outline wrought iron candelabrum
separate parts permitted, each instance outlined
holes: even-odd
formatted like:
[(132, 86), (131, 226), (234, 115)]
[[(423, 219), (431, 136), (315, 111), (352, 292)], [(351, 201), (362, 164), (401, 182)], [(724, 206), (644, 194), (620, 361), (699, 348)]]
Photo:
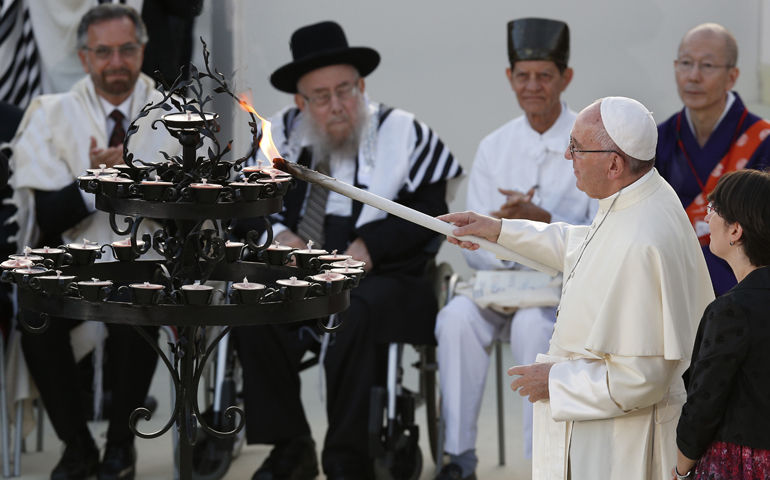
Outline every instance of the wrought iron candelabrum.
[[(246, 156), (230, 162), (226, 158), (232, 143), (221, 146), (216, 136), (220, 129), (216, 115), (204, 109), (212, 97), (203, 95), (203, 79), (213, 81), (215, 93), (227, 95), (240, 102), (221, 73), (209, 69), (209, 54), (203, 42), (206, 71), (201, 73), (191, 64), (191, 78), (160, 87), (164, 100), (145, 106), (129, 126), (124, 144), (124, 163), (113, 170), (104, 169), (79, 177), (80, 188), (96, 195), (96, 208), (108, 213), (112, 231), (129, 239), (104, 245), (74, 244), (37, 250), (4, 263), (2, 280), (18, 284), (19, 306), (40, 314), (43, 326), (35, 327), (18, 318), (26, 330), (41, 332), (57, 317), (132, 325), (158, 351), (174, 382), (175, 402), (172, 415), (160, 430), (147, 433), (136, 427), (140, 417), (150, 421), (150, 412), (142, 407), (134, 411), (129, 420), (132, 431), (142, 439), (158, 438), (176, 425), (179, 435), (179, 473), (182, 480), (192, 479), (193, 447), (199, 427), (211, 437), (224, 438), (236, 435), (244, 426), (243, 411), (232, 405), (223, 413), (235, 427), (228, 431), (217, 431), (203, 420), (196, 396), (207, 359), (232, 326), (283, 323), (317, 318), (319, 327), (328, 331), (343, 326), (327, 327), (323, 319), (348, 308), (350, 289), (356, 287), (363, 273), (354, 262), (333, 263), (346, 257), (327, 254), (321, 250), (295, 250), (272, 245), (272, 230), (267, 217), (282, 210), (282, 198), (295, 181), (274, 170), (242, 171), (245, 160), (256, 152), (259, 131), (255, 114), (251, 113), (252, 146)], [(150, 125), (155, 131), (159, 124), (182, 145), (182, 155), (148, 160), (135, 158), (129, 146), (139, 127), (137, 122), (159, 108), (167, 112)], [(267, 240), (259, 244), (260, 232), (250, 230), (244, 243), (227, 243), (226, 238), (239, 220), (262, 217)], [(141, 326), (177, 326), (178, 336), (169, 359)], [(207, 281), (236, 281), (247, 277), (252, 280), (230, 286), (227, 304), (212, 304), (211, 300), (216, 291)], [(131, 294), (131, 302), (110, 300), (108, 293), (118, 285)], [(153, 234), (139, 234), (141, 225), (152, 222), (159, 224)], [(223, 326), (214, 340), (207, 341), (208, 326)], [(115, 261), (94, 262), (111, 248)], [(141, 259), (152, 249), (162, 260)], [(186, 89), (195, 95), (190, 101), (181, 94)], [(126, 216), (124, 228), (118, 225), (118, 216)], [(255, 261), (244, 260), (245, 253), (258, 257)], [(206, 156), (197, 154), (207, 142)], [(319, 273), (336, 266), (336, 273)], [(293, 255), (297, 266), (286, 265)]]

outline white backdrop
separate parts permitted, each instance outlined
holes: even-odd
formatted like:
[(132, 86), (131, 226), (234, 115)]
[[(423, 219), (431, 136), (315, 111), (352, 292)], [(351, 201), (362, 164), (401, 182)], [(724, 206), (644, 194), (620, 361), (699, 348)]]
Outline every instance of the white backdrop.
[[(243, 0), (210, 0), (197, 25), (202, 35), (223, 34), (222, 26), (212, 26), (211, 8), (223, 8), (232, 21), (233, 62), (239, 89), (252, 88), (256, 110), (263, 115), (270, 115), (293, 99), (270, 86), (268, 76), (276, 69), (290, 61), (289, 40), (293, 31), (304, 25), (331, 19), (342, 25), (352, 46), (370, 46), (382, 55), (381, 65), (367, 78), (367, 92), (378, 101), (412, 111), (436, 131), (467, 170), (470, 166), (478, 143), (486, 135), (521, 112), (503, 73), (507, 65), (506, 24), (511, 19), (534, 16), (565, 20), (571, 28), (571, 63), (576, 75), (563, 98), (577, 111), (597, 98), (610, 95), (622, 95), (638, 99), (650, 109), (659, 123), (681, 107), (674, 83), (673, 64), (680, 38), (689, 27), (708, 21), (721, 23), (734, 33), (738, 41), (740, 75), (736, 88), (750, 106), (759, 102), (760, 27), (762, 15), (760, 0), (658, 0), (636, 1), (598, 0), (492, 0), (471, 2), (460, 0), (391, 0), (386, 2), (339, 0), (294, 0), (282, 2)], [(468, 270), (455, 247), (445, 246), (439, 256), (466, 274)], [(464, 209), (464, 185), (450, 209)], [(237, 145), (242, 145), (248, 134), (244, 126), (235, 133)], [(217, 55), (225, 54), (214, 49), (212, 59), (216, 63)]]

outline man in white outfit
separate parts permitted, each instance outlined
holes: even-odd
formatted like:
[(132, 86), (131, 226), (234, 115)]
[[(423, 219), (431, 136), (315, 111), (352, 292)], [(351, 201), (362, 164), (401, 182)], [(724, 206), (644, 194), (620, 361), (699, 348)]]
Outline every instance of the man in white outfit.
[[(576, 116), (559, 97), (573, 77), (573, 70), (567, 66), (569, 54), (569, 31), (566, 23), (545, 19), (526, 18), (508, 22), (508, 49), (511, 67), (506, 69), (506, 75), (525, 114), (510, 121), (486, 137), (481, 143), (473, 163), (469, 182), (466, 207), (470, 210), (487, 213), (499, 218), (513, 218), (587, 225), (597, 208), (596, 203), (576, 188), (572, 170), (563, 157)], [(439, 346), (439, 366), (442, 394), (442, 413), (445, 423), (445, 450), (450, 456), (450, 461), (439, 474), (438, 479), (467, 479), (475, 477), (477, 423), (492, 343), (510, 327), (510, 343), (514, 358), (519, 365), (534, 363), (537, 354), (547, 352), (555, 320), (556, 306), (521, 308), (512, 313), (490, 308), (483, 308), (467, 296), (457, 295), (438, 314), (435, 333)], [(464, 250), (466, 261), (476, 270), (518, 270), (527, 268), (511, 262), (499, 260), (490, 252)], [(532, 453), (532, 404), (525, 402), (523, 412), (525, 458), (530, 458)]]
[[(676, 193), (654, 167), (658, 131), (651, 113), (638, 101), (622, 97), (607, 97), (582, 110), (575, 122), (564, 158), (571, 160), (577, 186), (588, 196), (599, 200), (599, 211), (590, 226), (490, 218), (470, 211), (438, 217), (457, 226), (452, 236), (477, 235), (564, 273), (562, 294), (548, 355), (538, 355), (536, 364), (512, 367), (508, 375), (519, 375), (510, 386), (535, 404), (534, 416), (532, 480), (653, 480), (670, 478), (671, 466), (676, 463), (676, 426), (686, 395), (681, 375), (688, 367), (700, 316), (714, 295), (706, 264), (693, 229)], [(449, 237), (450, 242), (475, 251), (479, 245)]]

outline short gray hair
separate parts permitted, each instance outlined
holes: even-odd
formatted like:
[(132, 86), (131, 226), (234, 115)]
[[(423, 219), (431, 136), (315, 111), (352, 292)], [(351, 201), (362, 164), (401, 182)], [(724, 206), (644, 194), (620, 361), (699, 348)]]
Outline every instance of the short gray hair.
[(86, 48), (88, 37), (88, 30), (91, 25), (97, 24), (106, 21), (125, 18), (129, 18), (134, 24), (136, 29), (136, 36), (140, 43), (145, 44), (148, 40), (147, 30), (145, 25), (138, 12), (133, 8), (129, 6), (121, 4), (106, 3), (97, 6), (89, 10), (82, 18), (78, 27), (76, 47), (78, 51)]
[(601, 149), (606, 150), (614, 150), (619, 152), (630, 172), (635, 175), (647, 173), (649, 171), (653, 168), (655, 161), (655, 156), (650, 160), (645, 161), (632, 157), (624, 152), (612, 139), (602, 124), (600, 124), (595, 140), (601, 145)]

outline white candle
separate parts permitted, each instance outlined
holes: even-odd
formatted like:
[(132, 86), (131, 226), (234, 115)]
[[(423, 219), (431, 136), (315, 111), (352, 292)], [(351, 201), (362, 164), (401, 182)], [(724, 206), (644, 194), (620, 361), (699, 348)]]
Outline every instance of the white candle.
[[(345, 196), (369, 205), (429, 229), (447, 236), (456, 237), (453, 233), (455, 226), (431, 216), (389, 200), (304, 167), (300, 165), (280, 159), (274, 159), (274, 164), (279, 168), (284, 168), (294, 176)], [(461, 240), (476, 243), (482, 248), (493, 253), (501, 259), (513, 261), (548, 274), (554, 276), (558, 273), (558, 270), (512, 251), (498, 244), (476, 236), (469, 235), (458, 238)]]

